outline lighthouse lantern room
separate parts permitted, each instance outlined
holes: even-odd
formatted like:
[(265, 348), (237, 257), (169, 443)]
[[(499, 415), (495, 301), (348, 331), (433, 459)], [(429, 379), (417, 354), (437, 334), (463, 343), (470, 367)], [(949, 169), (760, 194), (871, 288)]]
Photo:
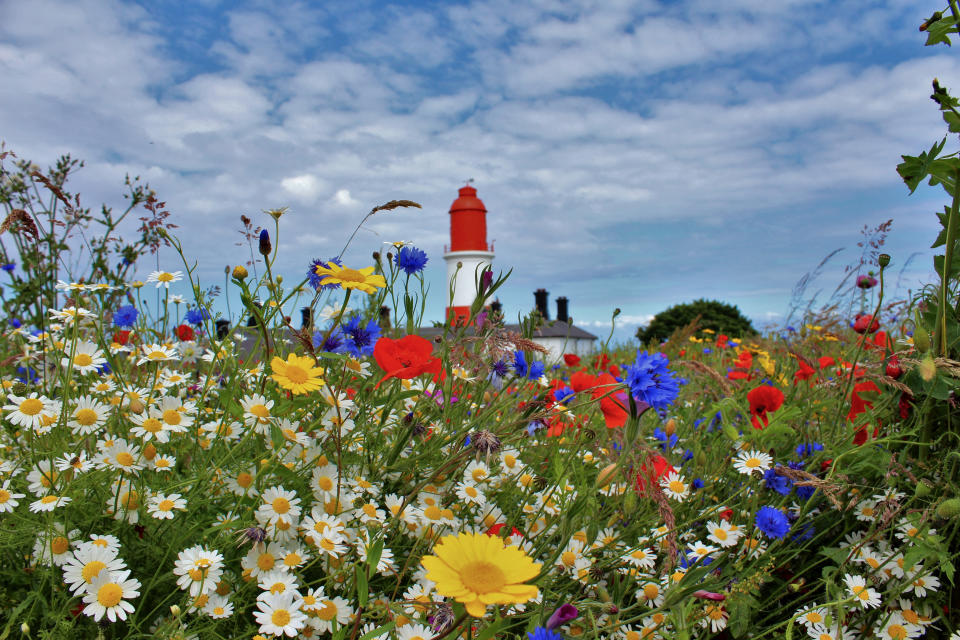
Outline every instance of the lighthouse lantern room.
[(459, 188), (459, 196), (450, 206), (450, 244), (443, 256), (447, 266), (447, 284), (453, 290), (445, 315), (456, 323), (468, 321), (471, 307), (477, 296), (477, 283), (483, 270), (491, 264), (494, 257), (493, 247), (487, 243), (486, 230), (486, 210), (483, 202), (478, 198), (474, 187), (467, 185)]

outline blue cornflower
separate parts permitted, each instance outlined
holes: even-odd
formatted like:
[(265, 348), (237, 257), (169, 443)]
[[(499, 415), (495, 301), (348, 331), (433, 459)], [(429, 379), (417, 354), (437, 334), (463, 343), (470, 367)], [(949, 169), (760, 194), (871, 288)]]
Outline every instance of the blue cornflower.
[(779, 510), (773, 507), (767, 506), (763, 506), (756, 512), (755, 523), (756, 527), (768, 537), (772, 539), (779, 539), (785, 537), (789, 531), (790, 527), (787, 517)]
[(313, 346), (323, 351), (334, 353), (343, 353), (347, 351), (348, 347), (346, 343), (346, 338), (341, 328), (337, 326), (324, 341), (324, 337), (327, 331), (315, 331), (313, 335)]
[(541, 626), (537, 626), (533, 632), (527, 632), (528, 640), (564, 640), (562, 635), (558, 633)]
[(679, 384), (673, 372), (668, 369), (669, 360), (662, 353), (651, 354), (638, 350), (635, 364), (626, 367), (626, 382), (629, 387), (634, 398), (647, 404), (656, 410), (661, 411), (674, 402), (679, 393)]
[(22, 327), (22, 323), (18, 318), (12, 317), (8, 319), (8, 321), (9, 325), (15, 329)]
[(807, 457), (813, 455), (814, 452), (823, 450), (823, 445), (816, 442), (806, 443), (798, 445), (796, 449), (797, 455), (801, 458)]
[(332, 284), (320, 285), (325, 276), (317, 275), (316, 268), (320, 267), (325, 269), (329, 267), (330, 262), (342, 267), (342, 261), (337, 257), (333, 257), (328, 262), (324, 262), (318, 259), (313, 260), (307, 271), (307, 275), (309, 279), (309, 284), (317, 291), (338, 289), (341, 288), (340, 283)]
[(799, 498), (805, 501), (809, 500), (813, 496), (816, 491), (816, 488), (811, 486), (796, 486), (795, 489), (797, 494)]
[(428, 260), (427, 254), (423, 251), (413, 246), (404, 246), (398, 252), (395, 257), (395, 263), (398, 268), (403, 270), (410, 276), (423, 270)]
[(127, 306), (122, 306), (115, 311), (113, 317), (113, 325), (119, 328), (132, 328), (136, 322), (138, 316), (138, 312), (135, 306), (131, 305), (125, 305)]
[(8, 263), (6, 263), (2, 265), (0, 265), (0, 269), (1, 269), (9, 273), (11, 273), (15, 270), (16, 266), (16, 264), (12, 262)]
[(662, 428), (658, 427), (654, 430), (653, 434), (661, 443), (661, 447), (665, 452), (668, 447), (672, 448), (678, 443), (678, 437), (676, 433), (672, 434), (669, 437)]
[(18, 366), (17, 371), (18, 375), (16, 379), (25, 384), (34, 384), (40, 380), (38, 373), (31, 367)]
[(568, 387), (564, 387), (561, 389), (555, 389), (553, 393), (556, 402), (562, 404), (569, 398), (573, 397), (575, 393), (572, 388)]
[(695, 478), (692, 483), (691, 485), (693, 489), (700, 489), (704, 487), (705, 485), (704, 481), (700, 478)]
[(764, 476), (765, 486), (769, 489), (771, 489), (782, 495), (788, 495), (792, 489), (793, 483), (789, 478), (777, 474), (774, 468), (772, 468), (765, 471)]
[(498, 390), (502, 388), (503, 380), (509, 373), (509, 365), (502, 359), (491, 364), (490, 372), (488, 376), (492, 386)]
[(528, 367), (525, 356), (524, 351), (516, 351), (514, 354), (514, 362), (513, 367), (515, 372), (518, 377), (526, 377), (528, 372)]
[(815, 528), (813, 524), (806, 524), (801, 530), (801, 531), (792, 537), (793, 540), (798, 542), (802, 541), (806, 541), (812, 539), (815, 533)]
[(380, 335), (381, 330), (377, 322), (373, 320), (368, 321), (365, 326), (361, 324), (361, 320), (359, 316), (353, 316), (349, 322), (343, 326), (343, 332), (347, 338), (346, 346), (351, 354), (356, 357), (365, 356), (369, 356), (373, 354), (374, 346)]
[(703, 349), (703, 353), (705, 354), (709, 354), (713, 352), (712, 351), (710, 347), (704, 347)]
[(210, 318), (209, 311), (203, 307), (199, 307), (195, 309), (190, 309), (185, 313), (184, 320), (188, 323), (198, 326), (202, 325), (206, 319)]
[(537, 361), (533, 361), (529, 367), (528, 378), (532, 380), (537, 380), (543, 376), (545, 371), (545, 366), (543, 362)]

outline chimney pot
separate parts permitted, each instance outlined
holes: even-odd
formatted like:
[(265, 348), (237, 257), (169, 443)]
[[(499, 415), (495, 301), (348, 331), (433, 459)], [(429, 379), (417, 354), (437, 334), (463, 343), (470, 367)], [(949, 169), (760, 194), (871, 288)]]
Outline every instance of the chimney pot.
[(557, 309), (557, 320), (563, 322), (568, 323), (570, 322), (568, 312), (568, 298), (561, 296), (556, 299)]
[(536, 308), (544, 320), (549, 320), (548, 301), (548, 291), (542, 288), (534, 291)]

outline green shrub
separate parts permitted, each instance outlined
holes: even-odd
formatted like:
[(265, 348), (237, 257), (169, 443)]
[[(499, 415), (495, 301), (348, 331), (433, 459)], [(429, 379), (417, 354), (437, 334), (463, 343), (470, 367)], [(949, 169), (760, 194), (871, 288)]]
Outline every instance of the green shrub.
[(641, 342), (647, 344), (654, 342), (658, 343), (669, 337), (675, 330), (685, 327), (699, 317), (698, 326), (736, 337), (757, 333), (749, 319), (745, 318), (736, 306), (712, 300), (700, 299), (690, 302), (672, 306), (656, 315), (646, 328), (638, 328), (636, 336)]

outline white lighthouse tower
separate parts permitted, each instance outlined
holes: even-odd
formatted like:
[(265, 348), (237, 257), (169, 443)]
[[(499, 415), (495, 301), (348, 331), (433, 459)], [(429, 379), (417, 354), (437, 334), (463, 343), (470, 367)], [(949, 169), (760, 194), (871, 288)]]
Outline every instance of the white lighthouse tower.
[(450, 210), (450, 244), (443, 257), (447, 266), (447, 284), (454, 290), (446, 311), (446, 317), (454, 323), (461, 323), (469, 321), (470, 309), (477, 296), (477, 282), (483, 270), (492, 264), (494, 256), (493, 247), (487, 244), (486, 231), (486, 210), (484, 204), (476, 195), (476, 189), (469, 185), (459, 188), (459, 196), (452, 204)]

